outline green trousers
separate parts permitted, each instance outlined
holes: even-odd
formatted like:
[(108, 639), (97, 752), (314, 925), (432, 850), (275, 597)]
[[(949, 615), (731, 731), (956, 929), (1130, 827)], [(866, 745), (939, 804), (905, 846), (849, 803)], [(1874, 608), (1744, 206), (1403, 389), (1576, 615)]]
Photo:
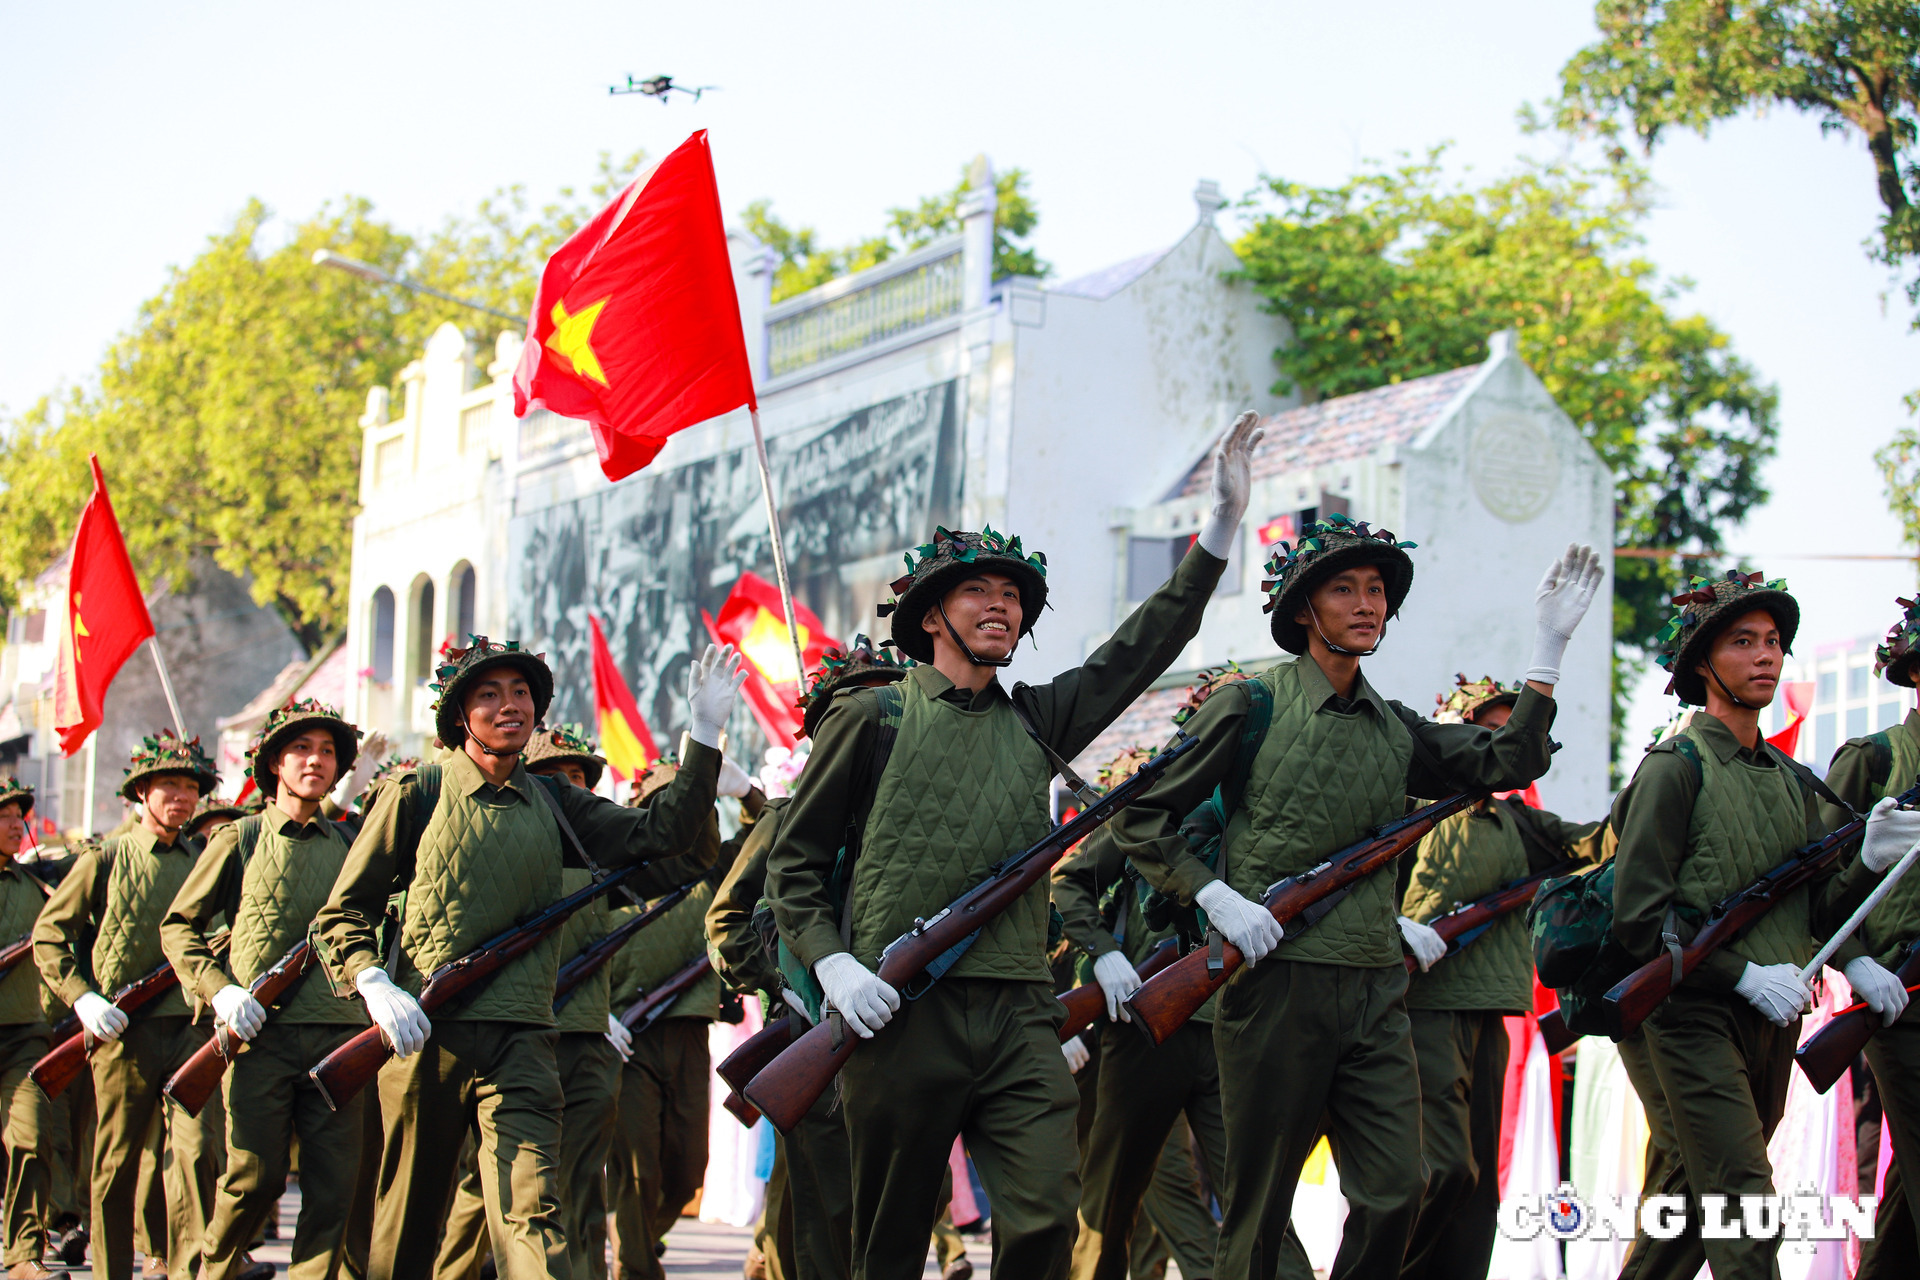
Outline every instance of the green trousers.
[[(1643, 1030), (1636, 1032), (1618, 1045), (1623, 1067), (1642, 1104), (1649, 1130), (1642, 1177), (1642, 1196), (1656, 1194), (1680, 1161), (1671, 1115), (1655, 1069)], [(1681, 1276), (1676, 1269), (1686, 1263), (1678, 1252), (1660, 1260), (1657, 1266), (1650, 1262), (1634, 1263), (1635, 1254), (1659, 1248), (1663, 1243), (1637, 1231), (1627, 1253), (1627, 1266), (1651, 1268), (1638, 1273), (1643, 1280), (1691, 1280), (1697, 1269)]]
[(476, 1137), (481, 1198), (498, 1271), (503, 1280), (572, 1280), (561, 1216), (557, 1171), (563, 1101), (555, 1056), (556, 1030), (504, 1021), (436, 1021), (425, 1048), (410, 1057), (390, 1061), (379, 1073), (379, 1097), (384, 1129), (369, 1272), (370, 1280), (416, 1280), (431, 1273), (458, 1173), (457, 1154), (469, 1133)]
[(270, 1024), (265, 1026), (235, 1059), (222, 1082), (229, 1121), (226, 1168), (219, 1181), (211, 1222), (207, 1226), (201, 1280), (232, 1280), (245, 1268), (244, 1254), (260, 1236), (286, 1187), (294, 1139), (299, 1139), (301, 1201), (288, 1274), (294, 1280), (336, 1280), (347, 1258), (347, 1219), (361, 1177), (364, 1092), (333, 1111), (306, 1074), (307, 1070), (361, 1029), (352, 1024)]
[(5, 1151), (4, 1210), (4, 1264), (39, 1263), (47, 1244), (47, 1225), (52, 1216), (50, 1163), (42, 1152), (52, 1139), (54, 1124), (51, 1102), (27, 1077), (32, 1065), (50, 1049), (50, 1031), (45, 1023), (0, 1027), (0, 1121)]
[(941, 1207), (942, 1182), (955, 1136), (963, 1136), (992, 1204), (995, 1273), (1030, 1280), (1056, 1280), (1069, 1272), (1079, 1194), (1075, 1121), (1080, 1099), (1057, 1042), (1061, 1009), (1047, 984), (948, 977), (902, 1009), (873, 1039), (862, 1043), (840, 1075), (850, 1147), (853, 1196), (853, 1275), (856, 1280), (918, 1280), (926, 1255), (928, 1237)]
[(1669, 1241), (1637, 1237), (1622, 1272), (1622, 1280), (1648, 1280), (1695, 1275), (1704, 1261), (1711, 1264), (1715, 1280), (1769, 1280), (1777, 1274), (1778, 1239), (1702, 1239), (1699, 1196), (1717, 1194), (1728, 1197), (1727, 1220), (1739, 1217), (1739, 1195), (1774, 1193), (1766, 1143), (1784, 1110), (1799, 1023), (1778, 1029), (1738, 996), (1693, 991), (1682, 987), (1657, 1008), (1642, 1027), (1648, 1057), (1673, 1130), (1676, 1152), (1658, 1187), (1642, 1192), (1683, 1196), (1688, 1206), (1687, 1229)]
[(1422, 1151), (1428, 1170), (1427, 1185), (1401, 1272), (1405, 1280), (1481, 1280), (1486, 1276), (1496, 1236), (1499, 1146), (1509, 1042), (1502, 1015), (1496, 1011), (1408, 1010), (1420, 1080)]
[(634, 1039), (632, 1053), (620, 1075), (617, 1115), (613, 1130), (609, 1185), (615, 1228), (615, 1254), (620, 1280), (654, 1280), (665, 1275), (655, 1249), (703, 1183), (707, 1161), (711, 1063), (708, 1047), (708, 1021), (698, 1018), (668, 1017)]
[(91, 1060), (98, 1114), (92, 1174), (93, 1217), (92, 1256), (94, 1274), (104, 1280), (129, 1280), (133, 1272), (133, 1241), (142, 1152), (151, 1125), (157, 1120), (164, 1130), (167, 1154), (161, 1172), (167, 1200), (167, 1243), (165, 1255), (171, 1280), (188, 1280), (198, 1270), (202, 1237), (209, 1219), (224, 1153), (224, 1109), (211, 1100), (197, 1121), (160, 1093), (163, 1085), (208, 1038), (208, 1024), (195, 1025), (185, 1016), (135, 1018), (119, 1040), (99, 1045)]
[(1877, 1031), (1864, 1052), (1872, 1071), (1895, 1156), (1876, 1215), (1874, 1239), (1863, 1242), (1862, 1264), (1855, 1280), (1909, 1280), (1920, 1273), (1920, 1239), (1916, 1239), (1916, 1222), (1920, 1222), (1920, 1177), (1906, 1177), (1904, 1170), (1920, 1170), (1920, 1016)]
[(44, 1132), (41, 1153), (49, 1168), (52, 1219), (49, 1225), (63, 1230), (75, 1225), (88, 1226), (91, 1222), (90, 1174), (96, 1119), (91, 1071), (80, 1073), (63, 1093), (49, 1104), (50, 1128)]
[(1402, 965), (1375, 969), (1271, 960), (1242, 970), (1222, 989), (1215, 1028), (1227, 1144), (1218, 1273), (1236, 1280), (1289, 1275), (1291, 1209), (1299, 1174), (1324, 1128), (1338, 1154), (1340, 1188), (1350, 1207), (1329, 1279), (1397, 1276), (1424, 1189), (1418, 1074), (1404, 1000), (1408, 980)]
[(794, 1280), (797, 1273), (793, 1248), (793, 1209), (786, 1138), (776, 1134), (774, 1160), (765, 1189), (762, 1212), (755, 1225), (753, 1246), (761, 1255), (769, 1280)]
[[(1178, 1261), (1181, 1275), (1201, 1280), (1213, 1276), (1219, 1230), (1198, 1175), (1199, 1161), (1207, 1159), (1199, 1150), (1184, 1116), (1175, 1123), (1155, 1163), (1152, 1179), (1143, 1197), (1129, 1252), (1128, 1276), (1164, 1276), (1168, 1260)], [(1297, 1275), (1310, 1280), (1312, 1269), (1301, 1248)], [(1220, 1175), (1220, 1168), (1210, 1167), (1208, 1186)]]
[(788, 1159), (789, 1197), (792, 1206), (794, 1275), (799, 1280), (849, 1280), (852, 1273), (853, 1200), (850, 1145), (835, 1091), (829, 1088), (782, 1142)]

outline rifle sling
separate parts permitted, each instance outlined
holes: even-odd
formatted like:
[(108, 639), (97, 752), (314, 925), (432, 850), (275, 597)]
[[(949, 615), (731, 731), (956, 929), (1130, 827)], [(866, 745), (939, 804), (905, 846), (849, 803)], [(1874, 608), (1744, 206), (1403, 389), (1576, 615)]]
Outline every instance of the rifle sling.
[[(597, 882), (605, 879), (608, 873), (597, 864), (588, 852), (561, 808), (554, 793), (557, 783), (551, 783), (541, 775), (529, 774), (533, 789), (542, 797), (556, 821), (565, 842)], [(617, 887), (632, 904), (645, 907), (644, 901), (624, 884)]]
[[(1093, 804), (1099, 797), (1100, 793), (1091, 788), (1072, 767), (1041, 735), (1016, 697), (1009, 697), (1009, 702), (1016, 716), (1027, 733), (1038, 744), (1055, 771), (1069, 789), (1085, 804)], [(1015, 694), (1019, 692), (1026, 686), (1016, 685)]]

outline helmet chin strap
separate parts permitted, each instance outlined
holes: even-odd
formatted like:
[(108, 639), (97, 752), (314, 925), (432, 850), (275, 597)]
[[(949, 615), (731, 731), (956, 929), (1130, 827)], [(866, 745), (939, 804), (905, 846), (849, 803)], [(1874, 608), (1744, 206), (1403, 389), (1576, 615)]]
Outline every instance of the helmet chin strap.
[(461, 724), (467, 735), (468, 739), (478, 746), (483, 753), (497, 758), (511, 758), (522, 754), (524, 748), (507, 751), (494, 749), (488, 746), (474, 734), (463, 713)]
[(1001, 659), (989, 659), (978, 656), (962, 639), (944, 611), (944, 601), (938, 601), (936, 608), (954, 643), (959, 646), (971, 665), (998, 668), (1010, 666), (1019, 640), (1016, 636), (1014, 648), (1009, 650), (1008, 657)]
[(1760, 709), (1743, 700), (1734, 694), (1719, 675), (1710, 658), (1702, 659), (1709, 672), (1727, 697), (1738, 706), (1747, 709)]
[(1350, 650), (1330, 641), (1318, 621), (1317, 616), (1309, 599), (1308, 610), (1316, 632), (1330, 651), (1343, 656), (1366, 657), (1376, 653), (1379, 646), (1384, 639), (1385, 623), (1381, 623), (1379, 635), (1373, 647), (1363, 651)]

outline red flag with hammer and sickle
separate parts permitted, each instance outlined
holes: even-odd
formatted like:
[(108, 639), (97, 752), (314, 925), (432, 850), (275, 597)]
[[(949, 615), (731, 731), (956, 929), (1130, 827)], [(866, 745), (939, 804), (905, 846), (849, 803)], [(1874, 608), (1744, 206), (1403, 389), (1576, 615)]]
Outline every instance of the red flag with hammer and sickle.
[(117, 522), (97, 457), (90, 455), (94, 489), (80, 516), (72, 544), (54, 684), (54, 721), (64, 755), (72, 756), (101, 723), (104, 695), (121, 666), (136, 648), (155, 633)]
[(742, 406), (757, 407), (706, 131), (702, 130), (643, 173), (553, 254), (544, 269), (514, 381), (516, 415), (541, 407), (591, 424), (604, 474), (615, 481), (648, 465), (673, 433)]

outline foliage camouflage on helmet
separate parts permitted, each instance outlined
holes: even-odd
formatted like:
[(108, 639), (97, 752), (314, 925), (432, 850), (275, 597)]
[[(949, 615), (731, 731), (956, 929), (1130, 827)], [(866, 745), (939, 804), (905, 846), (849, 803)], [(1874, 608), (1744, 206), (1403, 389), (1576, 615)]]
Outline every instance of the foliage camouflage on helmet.
[(1518, 699), (1522, 686), (1504, 684), (1489, 676), (1472, 681), (1462, 673), (1456, 673), (1456, 688), (1448, 693), (1436, 695), (1436, 709), (1432, 716), (1438, 723), (1471, 724), (1479, 711), (1490, 706), (1513, 705)]
[(641, 807), (657, 792), (672, 782), (677, 775), (679, 764), (676, 753), (668, 752), (648, 764), (634, 780), (633, 789), (626, 802), (632, 807)]
[(1900, 596), (1896, 601), (1903, 609), (1902, 617), (1888, 632), (1886, 638), (1875, 650), (1875, 672), (1894, 684), (1905, 687), (1915, 687), (1915, 659), (1920, 657), (1920, 603)]
[(246, 809), (209, 795), (202, 798), (183, 828), (183, 833), (188, 836), (201, 835), (212, 824), (222, 821), (232, 821), (246, 815)]
[(363, 735), (359, 729), (345, 720), (342, 711), (313, 698), (288, 701), (269, 715), (247, 750), (245, 776), (250, 777), (261, 794), (270, 800), (276, 796), (279, 780), (274, 769), (285, 746), (312, 728), (324, 728), (334, 739), (337, 767), (336, 782), (350, 771), (357, 757), (359, 740)]
[(1307, 652), (1307, 629), (1294, 620), (1313, 588), (1330, 576), (1363, 565), (1377, 565), (1385, 581), (1388, 602), (1387, 619), (1396, 616), (1409, 590), (1414, 566), (1405, 551), (1418, 547), (1413, 541), (1398, 541), (1391, 531), (1373, 528), (1365, 521), (1355, 522), (1341, 512), (1307, 525), (1298, 543), (1278, 542), (1264, 566), (1268, 579), (1260, 587), (1269, 598), (1263, 609), (1270, 614), (1270, 633), (1283, 650), (1296, 655)]
[(1172, 716), (1172, 722), (1176, 727), (1185, 725), (1213, 693), (1228, 685), (1244, 681), (1249, 678), (1236, 661), (1230, 660), (1221, 666), (1202, 670), (1193, 685), (1189, 687), (1186, 697)]
[(34, 789), (13, 777), (2, 777), (0, 781), (0, 806), (18, 804), (23, 819), (31, 814), (35, 801)]
[(1136, 745), (1125, 748), (1098, 769), (1095, 780), (1102, 789), (1110, 789), (1131, 777), (1156, 754), (1153, 748)]
[(186, 774), (192, 776), (203, 796), (218, 787), (219, 777), (212, 761), (201, 747), (199, 737), (182, 742), (173, 729), (163, 728), (153, 735), (143, 739), (141, 747), (134, 752), (124, 775), (121, 796), (131, 802), (138, 802), (137, 785), (164, 774)]
[(835, 693), (842, 689), (889, 683), (899, 680), (915, 663), (913, 659), (887, 652), (896, 646), (891, 639), (876, 645), (865, 633), (859, 633), (846, 649), (830, 649), (824, 653), (807, 689), (794, 705), (803, 712), (803, 724), (799, 737), (809, 738), (817, 731)]
[(932, 662), (934, 653), (931, 636), (922, 629), (921, 621), (954, 584), (979, 573), (994, 572), (1010, 577), (1018, 584), (1022, 606), (1021, 639), (1030, 634), (1047, 601), (1046, 558), (1041, 552), (1026, 553), (1018, 536), (1009, 537), (987, 527), (978, 533), (936, 527), (933, 540), (905, 553), (906, 574), (889, 585), (895, 597), (877, 607), (877, 616), (892, 619), (891, 636), (899, 651), (920, 662)]
[(1683, 703), (1703, 707), (1706, 702), (1705, 678), (1694, 668), (1704, 659), (1713, 639), (1728, 625), (1755, 609), (1770, 612), (1780, 632), (1782, 653), (1790, 653), (1799, 620), (1799, 608), (1784, 579), (1766, 579), (1760, 572), (1745, 574), (1730, 569), (1718, 578), (1691, 577), (1688, 589), (1673, 597), (1671, 603), (1679, 609), (1658, 635), (1661, 650), (1656, 661), (1670, 672), (1668, 694), (1677, 694)]
[(456, 751), (463, 746), (467, 733), (462, 702), (466, 691), (481, 673), (497, 665), (513, 665), (527, 677), (533, 696), (535, 723), (543, 720), (551, 702), (555, 679), (543, 655), (522, 650), (517, 641), (493, 642), (483, 634), (472, 634), (467, 648), (446, 647), (443, 662), (435, 669), (436, 681), (429, 686), (438, 695), (433, 707), (437, 735), (442, 743)]
[(597, 746), (586, 734), (584, 726), (576, 724), (565, 724), (552, 727), (538, 726), (523, 755), (523, 761), (532, 772), (550, 772), (567, 763), (579, 764), (586, 777), (586, 787), (590, 790), (597, 786), (608, 762), (597, 753)]

